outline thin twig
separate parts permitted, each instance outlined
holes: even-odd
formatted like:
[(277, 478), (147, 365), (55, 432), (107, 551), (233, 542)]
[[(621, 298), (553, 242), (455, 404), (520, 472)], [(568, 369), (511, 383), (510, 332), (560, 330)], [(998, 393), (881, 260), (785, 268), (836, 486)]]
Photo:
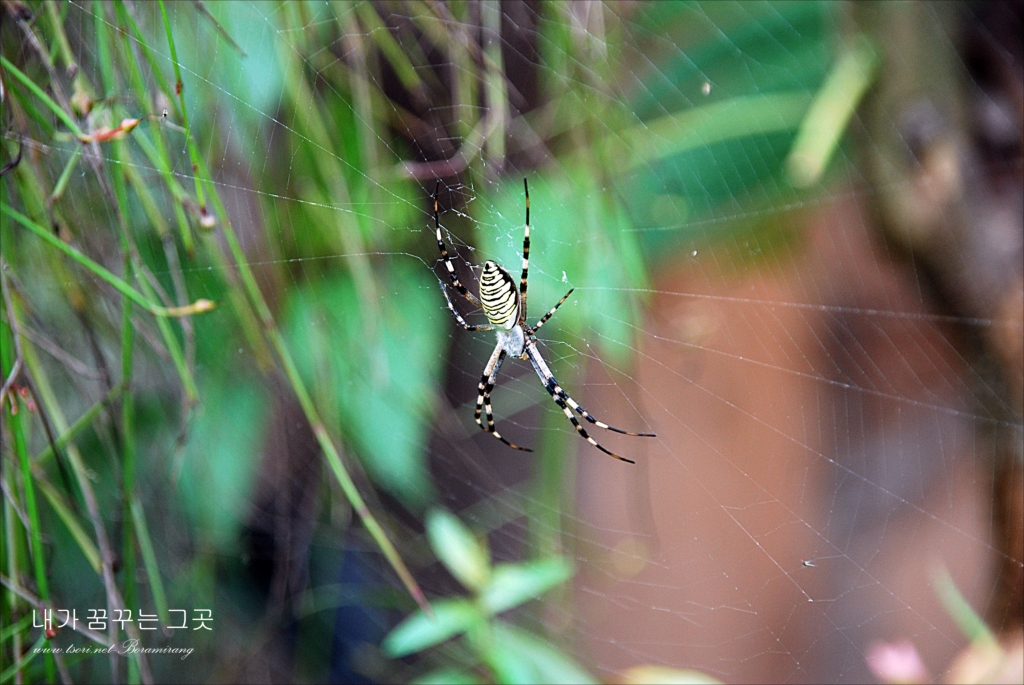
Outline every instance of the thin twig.
[(60, 674), (62, 683), (65, 685), (72, 685), (73, 683), (70, 672), (67, 667), (63, 657), (63, 654), (59, 652), (53, 652), (52, 656), (57, 666), (59, 674)]
[(30, 530), (31, 526), (26, 512), (19, 506), (16, 498), (10, 488), (7, 480), (1, 472), (0, 475), (0, 490), (7, 499), (21, 520), (26, 531)]
[[(184, 279), (176, 247), (172, 236), (168, 233), (162, 239), (164, 251), (175, 292), (176, 298), (175, 303), (179, 306), (186, 306), (188, 302), (188, 292), (186, 283)], [(183, 317), (181, 321), (184, 335), (186, 367), (195, 372), (195, 337), (193, 323), (191, 317)]]
[[(14, 580), (0, 573), (0, 585), (2, 585), (17, 595), (40, 611), (50, 610), (57, 611), (65, 611), (52, 607), (48, 610), (46, 605), (37, 597)], [(109, 648), (111, 645), (102, 634), (96, 632), (84, 627), (78, 627), (77, 621), (69, 625), (72, 629), (99, 644)]]
[[(20, 372), (23, 365), (20, 338), (16, 321), (13, 312), (13, 308), (6, 282), (6, 272), (8, 267), (6, 261), (0, 259), (0, 287), (6, 307), (8, 322), (11, 329), (15, 354), (15, 359), (11, 371), (0, 390), (0, 408), (8, 391), (12, 387)], [(2, 420), (2, 413), (0, 413), (0, 420)]]
[(246, 58), (248, 53), (233, 39), (227, 31), (205, 6), (201, 0), (193, 0), (193, 4), (199, 12), (211, 22), (218, 33), (241, 57)]
[(62, 348), (42, 332), (27, 327), (20, 333), (36, 347), (49, 355), (69, 371), (83, 378), (94, 381), (101, 379), (101, 374), (86, 363), (81, 361)]
[(18, 140), (19, 144), (19, 148), (17, 154), (14, 159), (5, 164), (1, 170), (0, 168), (0, 178), (15, 168), (20, 164), (22, 158), (24, 143), (19, 136)]
[(24, 375), (24, 381), (34, 401), (50, 447), (55, 457), (62, 483), (69, 497), (69, 503), (72, 509), (76, 514), (80, 514), (75, 498), (66, 458), (58, 446), (56, 436), (47, 409), (43, 404), (31, 374), (27, 369)]
[[(145, 264), (140, 264), (139, 269), (147, 281), (167, 308), (172, 309), (177, 306), (187, 304), (187, 294), (184, 281), (181, 277), (180, 266), (173, 243), (173, 239), (162, 240), (177, 299), (172, 299), (157, 278)], [(185, 347), (185, 365), (194, 375), (195, 357), (194, 325), (191, 316), (183, 316), (178, 319), (183, 331)]]
[(68, 113), (72, 111), (69, 103), (58, 78), (52, 61), (33, 30), (31, 24), (35, 21), (29, 22), (16, 15), (17, 23), (22, 29), (26, 37), (28, 43), (39, 57), (50, 78), (51, 86), (55, 95), (60, 103)]
[(481, 151), (484, 143), (493, 133), (500, 122), (499, 118), (491, 116), (489, 111), (479, 121), (472, 131), (466, 137), (457, 152), (448, 159), (426, 162), (407, 161), (399, 164), (398, 169), (400, 174), (413, 179), (422, 181), (457, 176), (464, 172)]
[[(66, 460), (57, 448), (55, 434), (48, 413), (42, 403), (38, 392), (30, 373), (26, 370), (23, 376), (24, 382), (32, 395), (50, 445), (56, 458), (61, 478), (66, 490), (71, 497), (70, 502), (73, 509), (78, 513), (76, 504), (73, 497), (73, 490)], [(20, 342), (21, 333), (14, 312), (13, 305), (4, 275), (9, 267), (6, 263), (0, 262), (0, 287), (2, 291), (8, 314), (8, 322), (10, 326), (16, 354), (16, 361), (12, 368), (12, 374), (0, 392), (0, 407), (2, 407), (3, 398), (8, 389), (9, 385), (15, 378), (14, 371), (20, 369), (22, 362), (22, 350)]]
[[(74, 471), (94, 532), (100, 556), (101, 577), (107, 600), (107, 607), (111, 616), (125, 609), (125, 603), (117, 585), (113, 570), (114, 554), (101, 515), (97, 497), (80, 454), (74, 444), (67, 444), (67, 454)], [(152, 676), (145, 654), (137, 654), (141, 681), (152, 684)], [(58, 408), (51, 407), (58, 428), (64, 433), (68, 430), (67, 423)], [(134, 623), (127, 623), (124, 628), (130, 638), (138, 640), (140, 635)], [(26, 361), (31, 369), (34, 365), (31, 358)], [(103, 644), (110, 644), (104, 639)], [(116, 635), (111, 641), (116, 641)]]

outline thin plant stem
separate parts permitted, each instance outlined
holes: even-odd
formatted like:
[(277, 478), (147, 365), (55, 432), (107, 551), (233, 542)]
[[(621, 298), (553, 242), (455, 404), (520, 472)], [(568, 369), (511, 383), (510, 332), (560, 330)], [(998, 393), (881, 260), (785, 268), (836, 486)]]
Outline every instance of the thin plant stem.
[[(163, 0), (159, 0), (159, 7), (164, 25), (175, 73), (175, 93), (178, 99), (183, 124), (185, 129), (190, 158), (194, 169), (198, 163), (200, 157), (189, 121), (184, 95), (184, 84), (182, 79), (181, 70), (169, 17)], [(197, 173), (194, 177), (197, 201), (201, 212), (206, 213), (206, 199), (201, 176)]]
[[(113, 571), (114, 553), (100, 511), (99, 502), (80, 453), (74, 443), (68, 443), (67, 454), (84, 499), (87, 511), (94, 530), (101, 560), (101, 577), (107, 598), (108, 611), (113, 616), (115, 611), (125, 609), (124, 600), (117, 586)], [(26, 347), (24, 351), (26, 366), (36, 381), (41, 402), (49, 412), (59, 433), (66, 433), (69, 427), (66, 419), (46, 376), (42, 371), (31, 347)], [(138, 654), (140, 675), (142, 683), (152, 683), (152, 677), (145, 654)], [(125, 629), (131, 639), (139, 640), (139, 633), (134, 623), (125, 623)]]
[(200, 299), (193, 303), (184, 307), (163, 307), (154, 304), (121, 279), (79, 251), (69, 245), (38, 224), (6, 204), (0, 204), (0, 210), (39, 237), (103, 280), (151, 314), (158, 317), (170, 317), (187, 316), (208, 311), (215, 307), (214, 303), (205, 299)]
[(86, 140), (86, 135), (70, 115), (25, 74), (5, 58), (0, 55), (0, 65), (28, 89), (49, 109), (58, 117), (79, 140)]
[[(210, 195), (217, 211), (223, 219), (221, 225), (229, 251), (236, 266), (246, 292), (271, 346), (277, 354), (283, 371), (318, 442), (333, 473), (349, 502), (362, 521), (368, 532), (413, 598), (424, 612), (432, 616), (432, 611), (426, 597), (382, 527), (370, 511), (347, 470), (308, 392), (290, 352), (262, 295), (225, 211), (220, 203), (219, 194), (214, 192)], [(201, 168), (199, 173), (205, 173), (205, 168)]]

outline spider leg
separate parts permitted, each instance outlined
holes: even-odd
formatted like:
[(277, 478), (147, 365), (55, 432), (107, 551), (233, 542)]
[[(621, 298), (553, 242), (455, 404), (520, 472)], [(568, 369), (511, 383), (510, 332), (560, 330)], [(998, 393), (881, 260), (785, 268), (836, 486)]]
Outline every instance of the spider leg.
[[(511, 448), (532, 453), (532, 449), (519, 446), (509, 441), (498, 433), (495, 427), (490, 399), (490, 395), (493, 390), (498, 372), (506, 355), (503, 346), (499, 344), (492, 354), (485, 369), (478, 387), (479, 391), (475, 411), (475, 420), (482, 430), (489, 433)], [(482, 410), (486, 412), (487, 425), (485, 426), (481, 418)]]
[(617, 459), (630, 463), (636, 462), (611, 452), (601, 445), (586, 432), (574, 415), (570, 406), (580, 412), (591, 422), (601, 427), (630, 435), (650, 435), (642, 434), (628, 433), (599, 422), (575, 402), (560, 387), (541, 356), (533, 340), (527, 340), (525, 351), (535, 370), (554, 401), (563, 411), (581, 436), (601, 451)]
[(442, 236), (439, 220), (439, 180), (435, 187), (433, 198), (433, 208), (436, 237), (442, 259), (443, 259), (448, 273), (453, 285), (458, 292), (475, 306), (480, 307), (481, 305), (479, 299), (469, 292), (460, 281), (455, 273), (455, 269), (448, 252)]
[(530, 203), (527, 179), (524, 176), (524, 183), (526, 216), (524, 232), (524, 238), (522, 268), (520, 291), (521, 306), (519, 323), (525, 327), (525, 323), (527, 314), (527, 295), (530, 241)]
[(447, 305), (450, 311), (456, 319), (458, 323), (464, 330), (472, 332), (475, 331), (488, 331), (493, 330), (493, 326), (489, 325), (472, 325), (468, 324), (455, 308), (451, 299), (443, 282), (439, 279), (439, 286), (445, 297)]
[(528, 334), (533, 334), (540, 328), (553, 316), (556, 311), (566, 300), (570, 296), (574, 290), (574, 288), (572, 288), (562, 297), (554, 307), (550, 310), (532, 327), (526, 330)]
[[(633, 432), (627, 431), (607, 424), (598, 420), (591, 414), (575, 401), (556, 383), (553, 388), (553, 392), (561, 397), (564, 402), (589, 422), (600, 427), (620, 434), (637, 437), (658, 437), (652, 433)], [(544, 364), (543, 368), (547, 373), (548, 378), (544, 379), (546, 384), (550, 380), (555, 380), (549, 369)], [(535, 344), (531, 340), (530, 344), (538, 358), (543, 363)]]

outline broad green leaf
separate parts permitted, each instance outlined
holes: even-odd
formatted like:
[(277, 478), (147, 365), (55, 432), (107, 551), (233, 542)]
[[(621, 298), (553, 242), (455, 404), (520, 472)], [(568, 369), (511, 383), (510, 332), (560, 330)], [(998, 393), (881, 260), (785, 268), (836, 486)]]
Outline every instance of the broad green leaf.
[(185, 454), (181, 480), (182, 499), (195, 527), (222, 549), (236, 544), (239, 530), (251, 506), (250, 494), (259, 462), (261, 431), (254, 428), (266, 425), (266, 410), (269, 400), (261, 386), (236, 375), (230, 376), (212, 376), (200, 389), (204, 400), (194, 424)]
[(480, 600), (485, 609), (490, 613), (495, 614), (508, 610), (540, 595), (571, 578), (573, 571), (571, 564), (564, 558), (557, 557), (520, 564), (500, 564), (494, 569), (490, 581), (481, 594)]
[[(657, 68), (644, 71), (643, 87), (637, 89), (631, 98), (631, 109), (643, 120), (669, 112), (687, 109), (718, 98), (793, 89), (814, 90), (823, 76), (831, 46), (829, 28), (836, 10), (827, 3), (803, 2), (799, 3), (750, 5), (713, 2), (709, 3), (647, 3), (637, 17), (638, 37), (670, 34), (683, 41), (678, 50), (658, 53)], [(704, 82), (713, 86), (707, 95), (701, 90)]]
[(412, 680), (410, 685), (473, 685), (480, 682), (480, 678), (472, 673), (464, 670), (452, 669), (439, 669)]
[(639, 167), (648, 168), (659, 161), (673, 158), (729, 140), (794, 131), (802, 122), (811, 102), (811, 94), (801, 90), (743, 96), (717, 100), (638, 124), (605, 141), (622, 158), (624, 170), (633, 170)]
[(654, 65), (640, 76), (643, 87), (634, 90), (628, 107), (634, 118), (625, 132), (616, 130), (601, 143), (621, 146), (628, 173), (621, 173), (614, 181), (626, 205), (646, 257), (659, 262), (719, 240), (739, 241), (737, 234), (749, 221), (729, 221), (729, 217), (758, 215), (768, 207), (791, 204), (800, 198), (788, 181), (783, 166), (812, 97), (827, 74), (835, 47), (836, 6), (812, 2), (756, 5), (710, 2), (704, 3), (646, 3), (633, 23), (634, 38), (641, 45), (657, 43), (672, 34), (678, 50), (653, 52)]
[(437, 601), (431, 605), (435, 615), (431, 619), (420, 610), (398, 625), (382, 642), (382, 648), (387, 655), (393, 658), (398, 658), (421, 651), (462, 633), (485, 619), (478, 607), (469, 600), (460, 598)]
[(432, 399), (443, 365), (442, 349), (448, 328), (435, 279), (418, 265), (395, 263), (374, 273), (374, 300), (358, 290), (349, 276), (337, 274), (316, 279), (296, 289), (287, 308), (285, 334), (304, 378), (309, 384), (326, 420), (336, 419), (348, 443), (353, 446), (374, 481), (414, 507), (423, 506), (433, 495), (424, 456), (432, 413)]
[(452, 574), (466, 587), (474, 591), (479, 591), (487, 582), (490, 574), (488, 550), (457, 517), (442, 509), (432, 509), (426, 516), (426, 529), (431, 546), (438, 558)]
[[(526, 632), (500, 622), (494, 625), (494, 645), (508, 655), (514, 655), (526, 665), (516, 671), (525, 674), (527, 667), (532, 669), (537, 673), (533, 682), (554, 683), (597, 684), (597, 680), (572, 658), (553, 647), (547, 642)], [(499, 663), (504, 663), (505, 659), (499, 656)]]

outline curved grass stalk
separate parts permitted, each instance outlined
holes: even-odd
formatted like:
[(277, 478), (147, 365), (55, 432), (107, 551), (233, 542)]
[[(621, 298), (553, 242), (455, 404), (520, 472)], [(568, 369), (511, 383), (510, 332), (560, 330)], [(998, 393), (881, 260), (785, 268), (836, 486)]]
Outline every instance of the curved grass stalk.
[[(115, 555), (103, 521), (98, 498), (88, 475), (86, 466), (74, 442), (67, 444), (67, 456), (81, 491), (94, 532), (101, 561), (100, 574), (106, 597), (109, 612), (125, 609), (125, 602), (117, 585), (113, 568)], [(25, 365), (35, 381), (39, 391), (39, 400), (51, 417), (57, 430), (62, 434), (68, 433), (69, 426), (62, 409), (31, 347), (27, 346), (24, 350)], [(140, 672), (140, 678), (143, 683), (153, 683), (146, 654), (135, 655)], [(139, 640), (139, 631), (133, 623), (126, 623), (125, 629), (130, 639)]]
[[(186, 136), (190, 158), (194, 166), (199, 163), (200, 157), (190, 125), (183, 91), (184, 87), (181, 75), (181, 71), (170, 23), (163, 0), (159, 0), (159, 7), (165, 29), (175, 73), (175, 93), (178, 99), (182, 122), (186, 131)], [(203, 180), (197, 173), (194, 178), (197, 199), (201, 212), (206, 213), (206, 198), (203, 186)]]
[(98, 574), (100, 570), (101, 564), (98, 550), (61, 495), (53, 485), (39, 472), (36, 467), (35, 480), (40, 490), (70, 533), (93, 570)]
[(177, 307), (165, 307), (154, 304), (120, 278), (87, 256), (58, 238), (49, 231), (8, 205), (0, 203), (0, 210), (45, 241), (109, 284), (144, 310), (157, 317), (173, 317), (188, 316), (206, 312), (215, 308), (216, 304), (210, 300), (201, 298), (189, 305)]
[(85, 138), (85, 134), (78, 125), (65, 110), (61, 107), (32, 80), (4, 57), (0, 55), (0, 65), (26, 87), (64, 123), (76, 138), (81, 139)]
[[(346, 498), (360, 518), (368, 532), (419, 607), (428, 615), (434, 616), (426, 597), (382, 527), (369, 509), (342, 461), (340, 456), (299, 373), (298, 369), (257, 283), (217, 192), (212, 191), (210, 197), (219, 218), (227, 245), (251, 305), (267, 339), (277, 355), (283, 371), (335, 477), (341, 486)], [(198, 172), (209, 179), (209, 173), (201, 159)]]

